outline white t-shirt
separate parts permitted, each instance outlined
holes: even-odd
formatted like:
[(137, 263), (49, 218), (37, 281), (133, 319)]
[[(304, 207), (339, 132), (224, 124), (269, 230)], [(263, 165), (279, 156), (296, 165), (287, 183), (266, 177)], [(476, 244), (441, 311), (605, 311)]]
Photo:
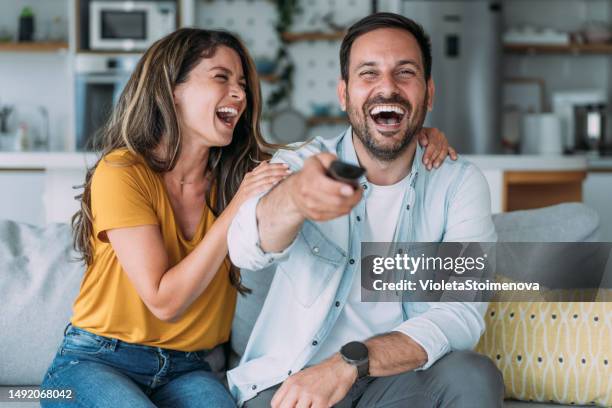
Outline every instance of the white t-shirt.
[[(343, 345), (351, 341), (363, 341), (375, 335), (391, 331), (403, 322), (402, 304), (398, 302), (361, 302), (360, 271), (356, 268), (347, 302), (340, 314), (332, 330), (308, 365), (317, 364), (340, 350)], [(396, 184), (385, 186), (369, 184), (370, 192), (365, 202), (366, 212), (362, 227), (362, 242), (393, 242), (394, 236), (402, 205), (402, 200), (409, 178), (408, 176)]]

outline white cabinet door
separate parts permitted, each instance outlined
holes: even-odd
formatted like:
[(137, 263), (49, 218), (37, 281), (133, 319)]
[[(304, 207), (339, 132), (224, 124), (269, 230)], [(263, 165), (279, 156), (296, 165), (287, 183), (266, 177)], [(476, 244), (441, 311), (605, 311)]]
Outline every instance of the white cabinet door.
[(607, 242), (612, 242), (612, 171), (610, 172), (593, 172), (589, 173), (583, 187), (584, 203), (598, 212), (600, 217), (600, 241)]
[(7, 219), (38, 225), (43, 225), (45, 222), (45, 211), (42, 197), (44, 188), (45, 176), (45, 172), (41, 170), (39, 171), (0, 170), (0, 218)]
[(82, 188), (75, 189), (75, 186), (80, 186), (84, 183), (86, 170), (71, 169), (69, 170), (55, 169), (47, 170), (44, 188), (44, 203), (45, 219), (47, 223), (53, 223), (58, 222), (65, 223), (69, 223), (73, 215), (80, 207), (80, 202), (75, 200), (75, 196), (83, 192)]

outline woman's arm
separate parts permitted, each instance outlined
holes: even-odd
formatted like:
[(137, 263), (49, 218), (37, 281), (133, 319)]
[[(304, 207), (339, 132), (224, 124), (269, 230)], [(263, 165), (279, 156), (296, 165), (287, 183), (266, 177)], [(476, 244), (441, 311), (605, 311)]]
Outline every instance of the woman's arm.
[(154, 315), (163, 321), (173, 321), (180, 317), (191, 304), (206, 288), (210, 283), (227, 255), (227, 232), (232, 219), (241, 204), (249, 198), (266, 190), (287, 175), (287, 167), (282, 164), (269, 164), (265, 163), (246, 175), (237, 193), (228, 206), (220, 215), (193, 251), (179, 263), (170, 267), (168, 257), (158, 225), (148, 225), (126, 228), (109, 229), (106, 234), (121, 265), (133, 284), (140, 297)]

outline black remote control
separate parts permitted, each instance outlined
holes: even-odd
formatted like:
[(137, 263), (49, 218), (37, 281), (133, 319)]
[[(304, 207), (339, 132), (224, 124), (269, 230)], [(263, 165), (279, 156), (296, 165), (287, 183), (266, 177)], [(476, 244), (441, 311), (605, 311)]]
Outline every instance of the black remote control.
[(340, 160), (334, 160), (329, 167), (327, 171), (327, 175), (335, 180), (343, 182), (351, 185), (355, 187), (359, 187), (359, 179), (365, 172), (364, 168), (347, 163)]

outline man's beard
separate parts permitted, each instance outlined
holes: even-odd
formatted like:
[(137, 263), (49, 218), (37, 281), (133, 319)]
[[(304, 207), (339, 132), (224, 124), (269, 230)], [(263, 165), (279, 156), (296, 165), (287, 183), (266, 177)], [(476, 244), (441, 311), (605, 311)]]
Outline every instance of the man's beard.
[[(403, 153), (409, 145), (415, 135), (419, 133), (422, 128), (426, 115), (428, 100), (428, 94), (426, 93), (423, 103), (418, 107), (413, 116), (413, 108), (410, 102), (396, 94), (389, 98), (375, 97), (368, 100), (361, 109), (351, 106), (349, 95), (347, 90), (346, 95), (348, 117), (354, 133), (359, 139), (373, 157), (381, 161), (393, 161)], [(408, 122), (407, 127), (401, 139), (392, 145), (387, 146), (377, 141), (373, 134), (378, 131), (374, 129), (371, 121), (368, 121), (369, 113), (369, 107), (375, 104), (396, 104), (402, 106), (405, 110), (405, 118)], [(383, 132), (383, 137), (386, 137)]]

